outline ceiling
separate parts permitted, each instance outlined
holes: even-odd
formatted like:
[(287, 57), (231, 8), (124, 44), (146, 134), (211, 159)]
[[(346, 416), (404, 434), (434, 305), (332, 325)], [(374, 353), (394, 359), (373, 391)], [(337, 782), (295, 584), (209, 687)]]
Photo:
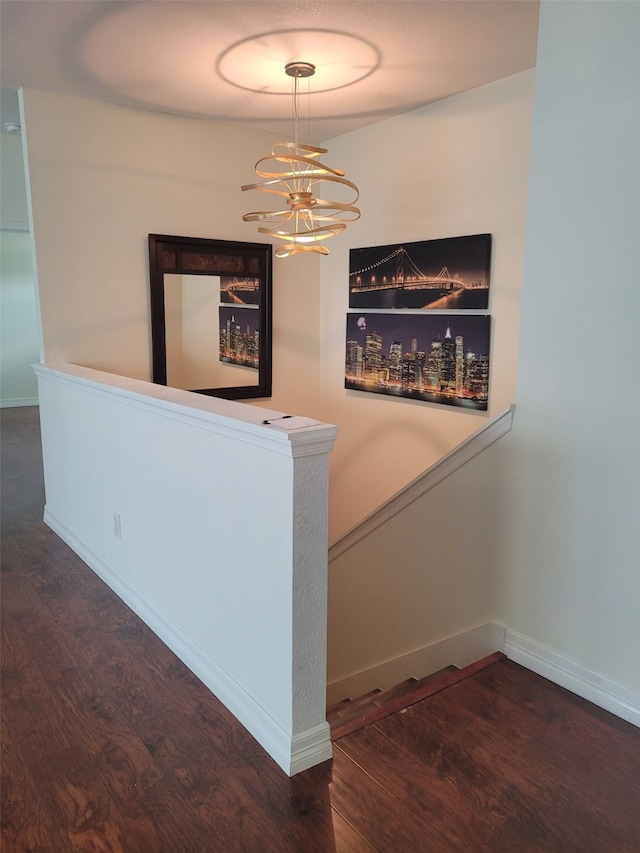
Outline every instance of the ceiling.
[[(111, 0), (1, 0), (0, 11), (1, 123), (18, 120), (15, 90), (21, 86), (86, 97), (124, 105), (232, 123), (289, 136), (291, 125), (291, 79), (284, 74), (284, 64), (296, 60), (312, 61), (318, 68), (310, 83), (311, 138), (319, 142), (535, 66), (539, 0), (230, 0), (143, 0), (139, 2)], [(306, 92), (307, 81), (300, 81), (301, 91)]]

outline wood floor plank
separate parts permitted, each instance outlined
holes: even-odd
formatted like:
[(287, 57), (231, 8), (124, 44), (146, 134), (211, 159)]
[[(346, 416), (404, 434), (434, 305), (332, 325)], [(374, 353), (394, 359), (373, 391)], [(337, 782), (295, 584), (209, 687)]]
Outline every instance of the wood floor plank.
[(288, 780), (272, 765), (268, 767), (262, 762), (250, 762), (242, 771), (243, 785), (253, 799), (262, 800), (270, 821), (275, 821), (275, 826), (286, 827), (286, 832), (280, 834), (280, 843), (284, 849), (293, 851), (304, 850), (310, 853), (324, 853), (328, 850), (363, 851), (370, 853), (371, 848), (357, 831), (336, 812), (332, 805), (331, 788), (333, 769), (331, 762), (326, 762), (301, 773)]
[(470, 797), (466, 791), (460, 789), (454, 777), (442, 778), (436, 767), (416, 757), (382, 732), (378, 726), (370, 726), (342, 739), (336, 746), (347, 755), (382, 788), (399, 802), (409, 804), (411, 809), (420, 820), (437, 831), (447, 850), (459, 850), (486, 849), (493, 834), (493, 823), (480, 789), (477, 798)]
[(63, 817), (55, 823), (63, 824), (72, 850), (89, 850), (101, 853), (146, 853), (143, 847), (136, 843), (130, 832), (114, 798), (110, 796), (99, 771), (79, 747), (73, 747), (67, 750), (51, 755), (32, 765), (31, 769), (39, 789), (47, 788)]
[[(160, 673), (146, 661), (147, 674), (137, 670), (133, 680), (125, 670), (124, 659), (113, 655), (101, 662), (100, 671), (119, 683), (122, 713), (129, 716), (157, 764), (164, 769), (191, 808), (197, 811), (199, 824), (211, 824), (217, 811), (223, 816), (215, 819), (216, 833), (229, 846), (231, 826), (240, 829), (243, 837), (268, 840), (271, 832), (274, 849), (298, 849), (297, 836), (301, 831), (307, 840), (299, 842), (310, 850), (324, 851), (327, 837), (333, 833), (331, 812), (327, 794), (321, 797), (322, 786), (315, 784), (313, 791), (301, 800), (301, 790), (308, 773), (290, 781), (264, 753), (255, 741), (205, 688), (198, 679), (164, 649), (164, 668)], [(148, 700), (160, 680), (169, 687), (169, 702), (152, 703)], [(137, 642), (146, 643), (145, 631), (136, 633)], [(176, 706), (181, 709), (182, 724), (176, 720)], [(291, 785), (296, 785), (296, 797), (291, 792)]]
[[(560, 688), (549, 691), (544, 679), (527, 672), (516, 664), (508, 663), (485, 678), (479, 677), (473, 685), (473, 689), (461, 690), (458, 698), (468, 710), (481, 717), (508, 737), (513, 748), (526, 754), (533, 753), (539, 762), (548, 764), (556, 777), (561, 778), (565, 786), (574, 788), (579, 796), (600, 799), (627, 815), (634, 815), (639, 802), (640, 780), (640, 730), (628, 724), (624, 734), (585, 712), (585, 703), (576, 701)], [(527, 728), (517, 724), (518, 713), (522, 713), (525, 702), (527, 710)], [(640, 850), (640, 833), (637, 846)]]
[[(135, 789), (141, 791), (157, 782), (164, 775), (133, 727), (127, 714), (123, 713), (118, 702), (117, 692), (112, 686), (105, 690), (102, 682), (91, 673), (67, 669), (56, 683), (55, 703), (58, 716), (64, 718), (67, 728), (74, 736), (73, 741), (104, 773), (111, 781), (110, 788), (115, 791), (123, 798)], [(41, 661), (40, 667), (48, 663)]]
[(351, 824), (376, 851), (396, 851), (402, 853), (424, 849), (436, 853), (447, 850), (446, 842), (432, 825), (416, 816), (413, 804), (395, 797), (346, 754), (342, 747), (342, 742), (334, 745), (333, 780), (330, 789), (332, 806), (343, 818)]
[[(29, 521), (17, 525), (17, 529), (9, 530), (2, 521), (2, 536), (0, 548), (0, 565), (2, 565), (2, 579), (4, 583), (8, 575), (28, 575), (32, 567), (37, 575), (42, 571), (42, 562), (46, 557), (38, 540), (42, 535), (44, 526), (41, 522)], [(8, 499), (2, 490), (2, 505)]]
[[(168, 779), (146, 791), (139, 804), (153, 828), (142, 834), (139, 828), (135, 833), (135, 839), (148, 853), (180, 851), (191, 852), (224, 850), (223, 840), (218, 831), (215, 820), (211, 823), (205, 823), (200, 816), (196, 815), (191, 804), (182, 797)], [(241, 835), (237, 832), (235, 849), (239, 851)], [(132, 822), (128, 818), (128, 827)], [(230, 853), (235, 851), (232, 845)]]
[(558, 722), (570, 729), (574, 722), (586, 716), (585, 725), (593, 729), (593, 734), (600, 732), (605, 741), (614, 738), (620, 743), (640, 742), (640, 728), (618, 717), (519, 665), (513, 661), (505, 660), (503, 666), (492, 668), (478, 676), (477, 682), (497, 693), (502, 693), (506, 695), (525, 712), (535, 714), (536, 718), (553, 726), (553, 731), (559, 730)]
[[(484, 800), (484, 806), (494, 817), (496, 827), (495, 842), (538, 845), (547, 850), (588, 850), (592, 844), (598, 851), (637, 851), (640, 839), (634, 827), (610, 816), (598, 802), (588, 798), (562, 774), (553, 773), (548, 762), (540, 757), (534, 749), (527, 749), (484, 717), (469, 710), (465, 702), (472, 687), (463, 683), (435, 696), (422, 706), (409, 709), (406, 714), (386, 720), (378, 726), (390, 737), (424, 761), (432, 764), (443, 777), (452, 775), (470, 797), (481, 796)], [(637, 823), (635, 816), (630, 823)]]
[(49, 799), (47, 791), (41, 791), (32, 776), (28, 765), (19, 754), (14, 740), (7, 728), (7, 723), (3, 717), (2, 726), (0, 772), (0, 822), (3, 853), (24, 853), (29, 850), (38, 853), (50, 853), (53, 849), (57, 853), (72, 853), (73, 849), (68, 839), (63, 815)]
[(330, 837), (323, 853), (327, 851), (335, 851), (335, 853), (371, 853), (376, 850), (336, 811), (332, 809), (333, 838)]
[(16, 654), (21, 658), (28, 657), (30, 663), (48, 654), (53, 640), (48, 629), (51, 622), (51, 615), (43, 604), (37, 600), (32, 584), (24, 577), (17, 575), (2, 585), (2, 606), (3, 614), (2, 623), (3, 643), (1, 652), (3, 664), (7, 669), (7, 675), (15, 670), (17, 662)]
[(56, 702), (51, 692), (41, 678), (36, 666), (23, 668), (19, 690), (14, 688), (10, 694), (3, 689), (2, 706), (3, 717), (11, 734), (12, 740), (28, 765), (73, 744), (74, 734), (60, 717), (52, 712), (56, 707)]
[[(584, 838), (564, 838), (564, 830), (558, 834), (554, 815), (550, 818), (548, 814), (551, 797), (536, 789), (535, 784), (514, 782), (510, 767), (502, 762), (491, 745), (486, 749), (475, 743), (464, 743), (450, 737), (450, 733), (438, 718), (435, 726), (426, 729), (413, 719), (408, 726), (398, 724), (392, 717), (379, 726), (390, 737), (431, 768), (442, 787), (455, 789), (456, 810), (452, 818), (466, 823), (465, 810), (476, 817), (483, 813), (489, 821), (489, 830), (478, 835), (474, 846), (479, 850), (501, 850), (572, 851), (588, 849), (583, 846)], [(407, 712), (415, 716), (418, 712)]]

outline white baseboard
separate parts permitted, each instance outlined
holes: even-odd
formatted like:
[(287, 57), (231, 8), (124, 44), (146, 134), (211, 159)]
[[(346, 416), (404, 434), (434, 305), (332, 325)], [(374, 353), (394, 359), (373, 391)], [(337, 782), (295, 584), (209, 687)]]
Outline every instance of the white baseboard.
[(229, 710), (288, 775), (292, 775), (333, 757), (329, 726), (326, 722), (302, 733), (290, 736), (246, 690), (218, 665), (157, 607), (150, 601), (114, 567), (79, 540), (46, 506), (43, 520), (150, 628)]
[(0, 222), (0, 230), (4, 231), (20, 233), (29, 233), (29, 225), (28, 221), (20, 220), (19, 221), (2, 219)]
[(417, 650), (330, 683), (327, 688), (327, 705), (332, 705), (345, 698), (356, 698), (376, 688), (385, 689), (411, 677), (422, 678), (451, 664), (461, 667), (468, 665), (497, 651), (502, 651), (508, 658), (636, 726), (640, 726), (640, 692), (628, 688), (560, 653), (497, 623), (487, 623), (480, 626), (439, 641)]
[(461, 668), (503, 649), (504, 641), (504, 627), (494, 623), (486, 623), (372, 667), (344, 678), (338, 679), (327, 685), (327, 705), (330, 706), (348, 697), (352, 699), (363, 695), (376, 688), (387, 689), (411, 677), (422, 678), (452, 664)]
[(39, 401), (38, 397), (27, 397), (25, 398), (7, 398), (0, 400), (0, 408), (24, 407), (35, 406), (39, 406)]
[(505, 634), (504, 653), (508, 658), (602, 708), (635, 725), (640, 727), (640, 692), (625, 687), (568, 657), (514, 631), (507, 628)]
[(329, 724), (325, 722), (314, 728), (293, 736), (292, 743), (290, 765), (287, 772), (292, 776), (324, 761), (331, 759), (333, 755)]

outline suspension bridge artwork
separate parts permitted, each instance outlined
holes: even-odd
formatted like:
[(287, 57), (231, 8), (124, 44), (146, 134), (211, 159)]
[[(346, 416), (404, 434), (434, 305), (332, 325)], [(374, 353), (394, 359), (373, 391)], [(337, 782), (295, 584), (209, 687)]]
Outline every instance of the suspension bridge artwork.
[(224, 304), (249, 305), (260, 305), (261, 287), (261, 281), (259, 277), (244, 276), (220, 276), (220, 301)]
[(491, 253), (491, 234), (474, 235), (350, 250), (349, 295), (349, 307), (359, 309), (440, 309), (447, 310), (488, 309)]
[(409, 398), (420, 401), (476, 410), (486, 411), (488, 407), (490, 364), (490, 338), (491, 316), (480, 315), (390, 312), (362, 313), (347, 313), (345, 368), (345, 389)]

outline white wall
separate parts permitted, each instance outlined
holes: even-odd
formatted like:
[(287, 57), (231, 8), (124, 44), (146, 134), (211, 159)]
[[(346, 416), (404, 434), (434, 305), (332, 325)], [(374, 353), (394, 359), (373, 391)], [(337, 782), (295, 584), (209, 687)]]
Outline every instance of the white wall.
[(30, 365), (39, 360), (40, 336), (35, 284), (32, 268), (31, 243), (28, 233), (27, 197), (25, 184), (21, 134), (0, 133), (0, 398), (0, 406), (15, 406), (37, 404), (37, 383)]
[[(342, 248), (321, 261), (320, 411), (342, 426), (331, 460), (330, 542), (338, 537), (512, 403), (515, 393), (534, 76), (532, 70), (328, 142), (328, 162), (340, 165), (361, 186), (363, 217), (340, 238)], [(490, 307), (493, 319), (491, 380), (489, 412), (480, 413), (344, 390), (345, 315), (348, 307), (348, 246), (366, 246), (487, 232), (494, 235)], [(435, 643), (492, 621), (498, 613), (490, 558), (476, 546), (476, 535), (486, 519), (483, 502), (492, 494), (493, 482), (479, 484), (472, 497), (456, 494), (457, 479), (443, 485), (329, 565), (329, 684), (408, 655)], [(427, 671), (410, 671), (400, 677), (425, 675)]]
[(39, 360), (39, 341), (35, 285), (31, 261), (31, 243), (29, 235), (25, 233), (2, 231), (0, 235), (0, 406), (16, 406), (33, 405), (37, 403), (37, 382), (30, 365)]
[(307, 414), (322, 420), (323, 407), (318, 392), (318, 381), (320, 342), (320, 290), (319, 271), (323, 258), (296, 256), (288, 259), (274, 259), (273, 328), (273, 390), (271, 404), (280, 409)]
[[(360, 695), (372, 689), (390, 687), (409, 677), (421, 677), (450, 664), (464, 666), (502, 648), (502, 638), (493, 625), (499, 613), (495, 566), (495, 541), (500, 537), (501, 515), (500, 509), (504, 483), (498, 472), (484, 469), (483, 460), (488, 453), (486, 449), (330, 562), (328, 634), (328, 687), (331, 700)], [(455, 649), (448, 639), (456, 636)]]
[[(242, 222), (242, 214), (256, 205), (250, 194), (241, 192), (240, 186), (254, 178), (253, 164), (271, 148), (275, 136), (209, 122), (119, 107), (109, 104), (27, 89), (23, 91), (23, 125), (27, 146), (44, 341), (44, 361), (70, 361), (140, 379), (150, 379), (150, 337), (147, 233), (154, 233), (268, 243), (255, 227)], [(298, 258), (282, 261), (274, 258), (273, 329), (273, 405), (302, 413), (317, 396), (318, 300), (318, 268), (316, 259)]]
[(4, 230), (26, 232), (28, 227), (27, 195), (26, 191), (22, 145), (22, 136), (18, 134), (0, 133), (0, 228)]
[(251, 176), (252, 166), (267, 145), (272, 145), (273, 136), (196, 120), (181, 118), (31, 90), (23, 90), (23, 124), (27, 146), (33, 222), (44, 339), (44, 360), (75, 362), (137, 378), (150, 378), (150, 338), (147, 234), (152, 233), (255, 241), (256, 233), (240, 219), (247, 203), (239, 186)]
[[(361, 188), (362, 218), (330, 245), (331, 255), (321, 261), (320, 386), (321, 416), (343, 426), (331, 460), (331, 489), (330, 542), (334, 540), (513, 401), (515, 390), (534, 73), (528, 71), (329, 141), (327, 163), (340, 166)], [(476, 234), (493, 234), (490, 312), (493, 318), (489, 412), (474, 412), (344, 389), (345, 317), (348, 305), (348, 248)]]
[(507, 626), (629, 687), (640, 688), (640, 444), (638, 440), (640, 419), (638, 330), (640, 323), (640, 101), (638, 87), (640, 76), (640, 6), (636, 3), (542, 3), (537, 74), (515, 427), (503, 445), (500, 466), (507, 480), (499, 558), (500, 609)]

